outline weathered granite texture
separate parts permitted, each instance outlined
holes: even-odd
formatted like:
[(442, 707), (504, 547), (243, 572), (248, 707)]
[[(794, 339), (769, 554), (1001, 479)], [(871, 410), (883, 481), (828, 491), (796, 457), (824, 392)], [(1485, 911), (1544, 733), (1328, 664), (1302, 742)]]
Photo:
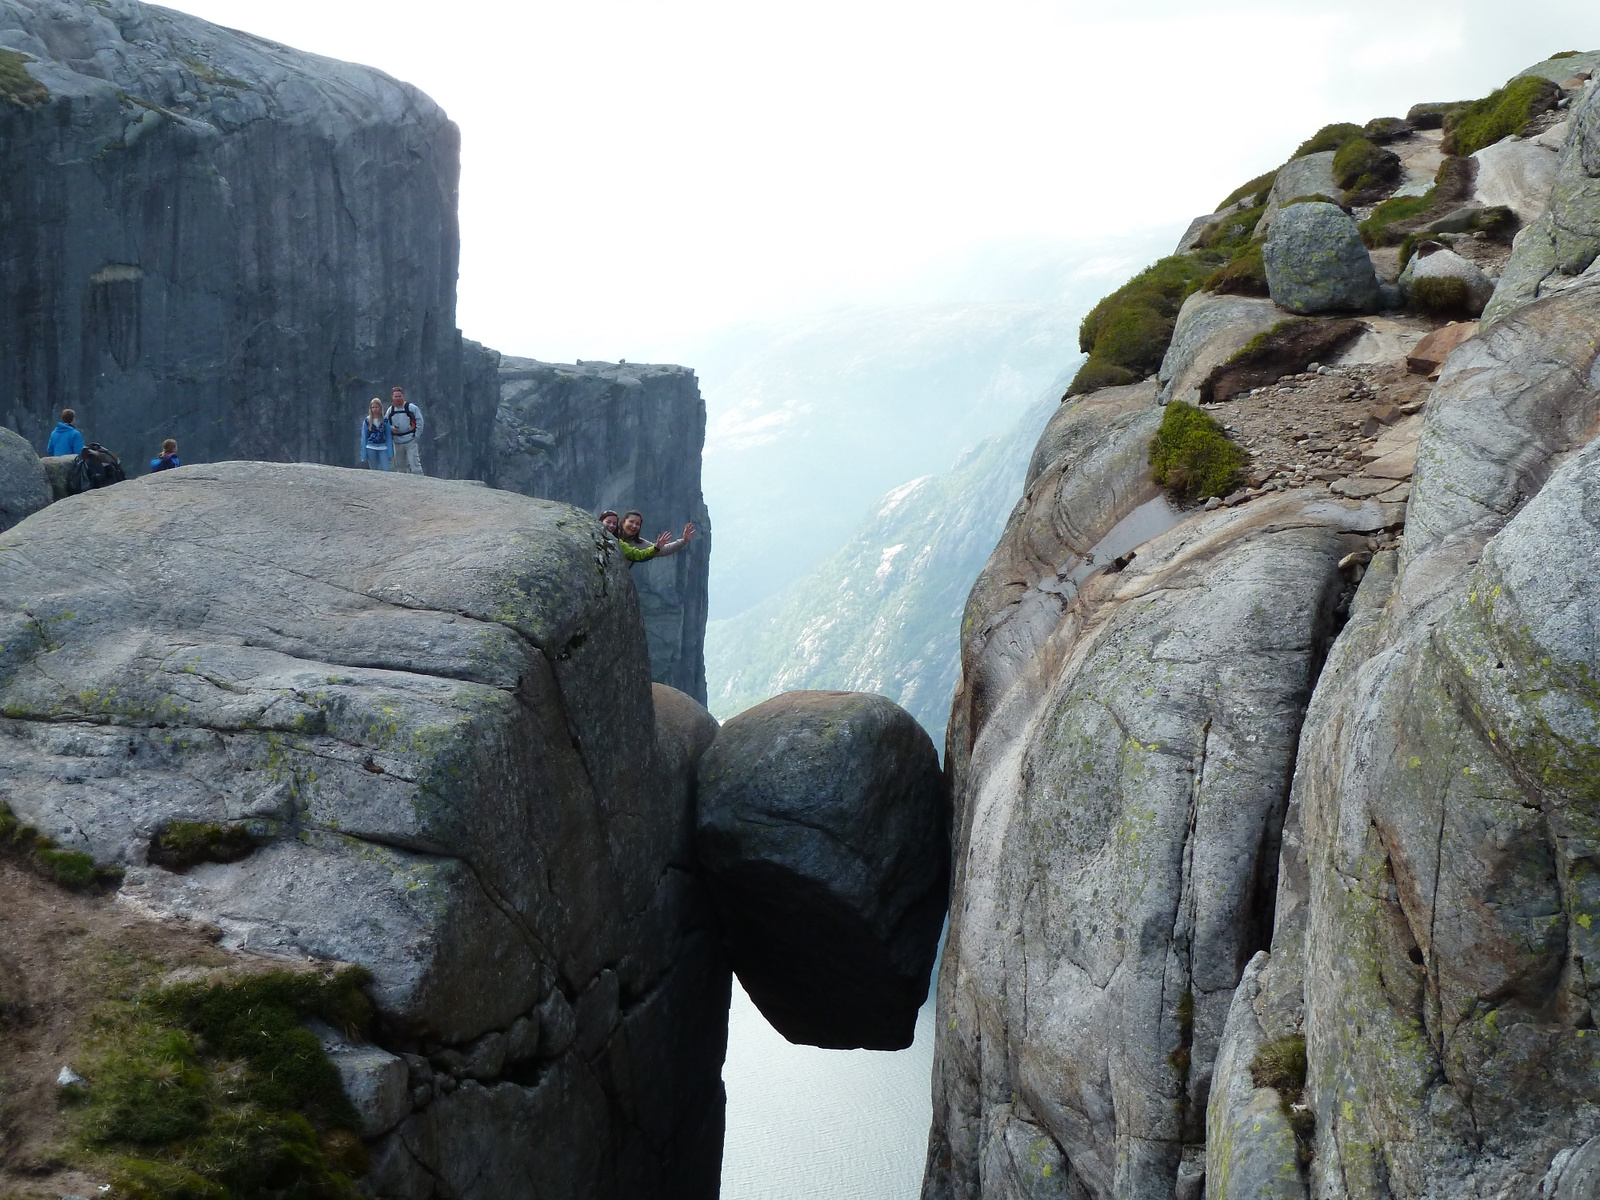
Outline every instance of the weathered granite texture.
[(428, 415), (423, 461), (431, 474), (481, 476), (498, 395), (488, 354), (456, 329), (458, 130), (426, 95), (375, 70), (322, 58), (134, 0), (0, 0), (0, 47), (29, 56), (24, 69), (48, 90), (49, 99), (33, 107), (0, 100), (0, 337), (0, 421), (22, 432), (40, 451), (61, 407), (74, 407), (87, 437), (113, 448), (137, 474), (167, 436), (178, 437), (186, 462), (239, 458), (353, 463), (358, 422), (369, 398), (401, 383)]
[(705, 702), (704, 635), (707, 612), (711, 525), (701, 490), (701, 457), (705, 434), (705, 408), (693, 371), (679, 366), (601, 363), (553, 364), (506, 356), (499, 365), (500, 406), (496, 414), (492, 450), (484, 477), (492, 486), (568, 503), (590, 511), (638, 509), (644, 515), (646, 537), (668, 528), (678, 537), (686, 521), (697, 525), (691, 544), (672, 557), (633, 566), (632, 575), (644, 621), (653, 678)]
[(1332, 203), (1308, 202), (1290, 205), (1280, 213), (1265, 241), (1262, 252), (1272, 302), (1297, 314), (1373, 311), (1379, 303), (1380, 289), (1369, 253), (1352, 218)]
[[(637, 604), (623, 559), (590, 516), (571, 507), (461, 483), (309, 465), (225, 463), (185, 467), (57, 502), (0, 537), (0, 794), (23, 819), (100, 863), (125, 865), (122, 899), (161, 914), (189, 914), (219, 926), (227, 945), (274, 955), (321, 955), (370, 967), (385, 1049), (411, 1054), (413, 1111), (377, 1146), (376, 1195), (473, 1198), (715, 1196), (720, 1161), (723, 1057), (730, 978), (711, 911), (692, 869), (694, 767), (717, 726), (689, 697), (649, 683)], [(248, 858), (174, 874), (148, 862), (151, 837), (175, 819), (245, 825), (261, 844)], [(410, 512), (379, 540), (366, 535), (372, 512)]]
[(51, 502), (53, 498), (51, 484), (46, 469), (30, 444), (12, 430), (0, 426), (0, 531), (7, 529)]
[(696, 847), (725, 935), (730, 959), (748, 993), (772, 1025), (793, 1042), (832, 1048), (902, 1049), (912, 1043), (918, 1011), (925, 1001), (949, 894), (948, 788), (930, 737), (909, 713), (881, 695), (835, 691), (797, 691), (781, 694), (730, 719), (700, 763)]
[(1572, 285), (1577, 278), (1593, 272), (1600, 250), (1600, 87), (1594, 87), (1574, 107), (1547, 208), (1537, 220), (1517, 236), (1514, 251), (1483, 314), (1486, 320), (1493, 320), (1541, 296), (1550, 295)]
[[(1263, 498), (1243, 508), (1168, 517), (1122, 569), (1103, 569), (1108, 535), (1161, 501), (1148, 473), (1148, 442), (1161, 415), (1148, 384), (1068, 405), (1045, 433), (1024, 498), (972, 594), (964, 621), (963, 682), (953, 707), (946, 756), (955, 784), (955, 863), (950, 928), (940, 976), (934, 1114), (924, 1194), (930, 1200), (1037, 1194), (1029, 1175), (1044, 1160), (1062, 1196), (1166, 1197), (1196, 1194), (1203, 1166), (1206, 1101), (1225, 1019), (1246, 963), (1270, 940), (1279, 846), (1299, 723), (1349, 586), (1339, 562), (1392, 517), (1379, 506), (1310, 492)], [(1049, 1154), (1033, 1160), (1004, 1148), (1048, 1143)]]
[(1378, 580), (1366, 627), (1336, 654), (1305, 726), (1293, 798), (1304, 837), (1304, 878), (1287, 901), (1306, 915), (1274, 934), (1272, 960), (1296, 963), (1310, 1062), (1307, 1096), (1317, 1120), (1310, 1192), (1326, 1198), (1534, 1195), (1552, 1166), (1600, 1132), (1600, 1062), (1594, 1042), (1593, 958), (1600, 734), (1592, 563), (1600, 552), (1600, 285), (1586, 283), (1508, 313), (1454, 353), (1445, 365), (1422, 434), (1406, 539), (1396, 572)]

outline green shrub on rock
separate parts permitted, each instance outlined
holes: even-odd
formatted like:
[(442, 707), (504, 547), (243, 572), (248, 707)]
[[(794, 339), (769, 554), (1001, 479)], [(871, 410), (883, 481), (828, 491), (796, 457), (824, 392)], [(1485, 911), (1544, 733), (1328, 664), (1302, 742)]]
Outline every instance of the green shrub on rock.
[(1404, 237), (1393, 226), (1430, 212), (1433, 208), (1436, 189), (1431, 189), (1422, 196), (1407, 196), (1390, 198), (1379, 204), (1368, 219), (1358, 225), (1364, 243), (1371, 249), (1394, 244)]
[(1474, 309), (1470, 288), (1466, 280), (1453, 277), (1423, 277), (1412, 282), (1410, 288), (1410, 298), (1414, 307), (1421, 312), (1435, 316), (1449, 316), (1470, 317), (1478, 315)]
[(175, 872), (181, 873), (202, 862), (230, 863), (245, 858), (259, 846), (259, 840), (243, 826), (173, 821), (152, 837), (148, 853), (150, 862)]
[(1205, 279), (1201, 286), (1204, 291), (1215, 294), (1266, 297), (1270, 294), (1267, 281), (1261, 244), (1253, 243), (1239, 252)]
[(1173, 401), (1167, 405), (1162, 423), (1151, 442), (1149, 456), (1154, 480), (1178, 500), (1189, 502), (1225, 495), (1235, 489), (1242, 480), (1247, 459), (1243, 450), (1228, 439), (1220, 424), (1208, 414), (1182, 401)]
[(1333, 171), (1336, 181), (1351, 195), (1369, 193), (1392, 185), (1399, 177), (1401, 162), (1396, 154), (1382, 148), (1366, 137), (1358, 137), (1350, 140), (1340, 147), (1333, 161)]
[(1346, 143), (1363, 137), (1363, 127), (1349, 123), (1338, 123), (1325, 126), (1298, 147), (1292, 157), (1297, 158), (1316, 153), (1340, 150)]
[(1532, 118), (1554, 107), (1562, 94), (1558, 86), (1540, 76), (1530, 76), (1515, 79), (1483, 99), (1468, 104), (1445, 116), (1443, 149), (1451, 155), (1467, 156), (1510, 135), (1520, 133)]
[(1315, 1118), (1304, 1103), (1304, 1092), (1308, 1071), (1306, 1040), (1302, 1035), (1290, 1035), (1262, 1044), (1251, 1063), (1250, 1072), (1253, 1085), (1258, 1088), (1272, 1088), (1278, 1092), (1280, 1109), (1295, 1136), (1303, 1163), (1310, 1160)]
[(1427, 130), (1440, 128), (1450, 114), (1467, 106), (1471, 102), (1460, 101), (1456, 102), (1441, 102), (1421, 103), (1413, 106), (1407, 113), (1406, 120), (1414, 129)]
[(1391, 117), (1380, 117), (1369, 121), (1363, 128), (1363, 134), (1372, 141), (1381, 143), (1397, 139), (1411, 133), (1412, 127), (1405, 119)]
[(1080, 327), (1079, 346), (1090, 357), (1075, 377), (1066, 394), (1070, 397), (1114, 384), (1134, 382), (1156, 372), (1170, 342), (1178, 310), (1211, 267), (1193, 255), (1176, 255), (1161, 259), (1101, 301), (1087, 314)]
[(354, 1200), (351, 1176), (366, 1169), (351, 1110), (337, 1071), (303, 1021), (314, 1016), (355, 1035), (370, 1022), (370, 1006), (361, 990), (371, 977), (358, 967), (329, 971), (271, 970), (138, 992), (98, 1013), (99, 1036), (75, 1119), (79, 1142), (94, 1152), (121, 1155), (113, 1182), (118, 1194), (138, 1200), (266, 1200), (285, 1196), (311, 1200)]
[(50, 93), (46, 87), (25, 70), (24, 64), (35, 60), (27, 55), (13, 50), (0, 48), (0, 99), (18, 107), (33, 108), (50, 100)]
[(8, 854), (39, 874), (64, 887), (75, 890), (92, 890), (115, 886), (123, 878), (120, 868), (98, 868), (89, 855), (60, 848), (53, 839), (20, 822), (7, 804), (0, 800), (0, 853)]
[(1266, 204), (1266, 198), (1277, 176), (1279, 170), (1275, 169), (1259, 176), (1240, 186), (1218, 205), (1216, 211), (1220, 211), (1247, 197), (1253, 197), (1253, 204), (1258, 206)]

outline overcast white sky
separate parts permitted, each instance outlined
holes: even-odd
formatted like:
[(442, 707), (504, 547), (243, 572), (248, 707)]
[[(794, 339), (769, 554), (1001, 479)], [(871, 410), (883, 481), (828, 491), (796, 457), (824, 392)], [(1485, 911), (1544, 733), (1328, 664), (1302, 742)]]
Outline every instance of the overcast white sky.
[(468, 335), (508, 352), (555, 358), (665, 360), (717, 327), (831, 305), (905, 295), (905, 281), (992, 244), (1076, 239), (1182, 222), (1283, 157), (1323, 122), (1402, 113), (1413, 101), (1479, 96), (1549, 52), (1600, 47), (1600, 6), (1589, 0), (1162, 2), (863, 0), (452, 0), (180, 0), (173, 7), (322, 54), (369, 63), (426, 89), (463, 128), (461, 324)]

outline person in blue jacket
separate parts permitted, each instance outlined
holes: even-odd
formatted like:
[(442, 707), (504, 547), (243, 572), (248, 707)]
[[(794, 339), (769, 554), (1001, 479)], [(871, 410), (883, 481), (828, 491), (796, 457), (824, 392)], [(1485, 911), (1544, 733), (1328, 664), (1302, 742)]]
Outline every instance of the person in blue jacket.
[(369, 402), (369, 414), (363, 419), (360, 444), (360, 456), (367, 469), (390, 470), (394, 449), (391, 422), (384, 412), (382, 402), (376, 397)]
[(163, 441), (161, 453), (157, 458), (151, 460), (151, 468), (152, 472), (173, 469), (181, 466), (177, 452), (177, 442), (170, 438)]
[(84, 444), (83, 436), (75, 427), (75, 411), (68, 408), (62, 411), (60, 420), (48, 439), (46, 456), (76, 455), (82, 451)]

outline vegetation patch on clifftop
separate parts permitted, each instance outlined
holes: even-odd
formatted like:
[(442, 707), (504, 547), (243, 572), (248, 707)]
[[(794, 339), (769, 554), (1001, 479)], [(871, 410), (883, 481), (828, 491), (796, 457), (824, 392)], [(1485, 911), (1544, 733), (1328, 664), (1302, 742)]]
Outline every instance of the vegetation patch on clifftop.
[(1446, 114), (1443, 121), (1445, 132), (1443, 147), (1448, 154), (1467, 156), (1512, 134), (1519, 134), (1534, 117), (1554, 107), (1561, 95), (1559, 87), (1540, 76), (1525, 76), (1511, 81), (1485, 98), (1464, 105)]
[(1228, 494), (1242, 483), (1247, 458), (1244, 451), (1228, 439), (1220, 423), (1197, 408), (1181, 401), (1173, 401), (1167, 405), (1162, 423), (1151, 442), (1149, 454), (1154, 480), (1180, 502), (1191, 502)]
[(363, 969), (347, 967), (327, 970), (235, 972), (162, 986), (131, 987), (98, 1011), (90, 1047), (80, 1066), (87, 1082), (73, 1089), (78, 1140), (89, 1151), (114, 1155), (112, 1194), (125, 1200), (256, 1200), (283, 1196), (316, 1200), (355, 1197), (351, 1180), (366, 1170), (366, 1155), (338, 1074), (315, 1035), (301, 1025), (314, 1016), (357, 1037), (370, 1021), (371, 1009), (361, 989), (371, 978)]
[(1304, 1088), (1307, 1080), (1308, 1064), (1305, 1037), (1300, 1035), (1291, 1035), (1270, 1041), (1261, 1046), (1250, 1065), (1252, 1084), (1258, 1088), (1271, 1088), (1278, 1092), (1281, 1111), (1295, 1136), (1303, 1165), (1310, 1160), (1315, 1123), (1315, 1116), (1304, 1102)]
[(27, 55), (13, 50), (0, 48), (0, 99), (19, 107), (32, 108), (49, 101), (51, 97), (49, 90), (25, 69), (24, 64), (35, 60)]
[(87, 890), (115, 886), (123, 874), (118, 868), (98, 868), (88, 854), (63, 849), (51, 838), (20, 822), (5, 801), (0, 801), (0, 852), (10, 857), (58, 885), (75, 890)]
[(1080, 349), (1090, 356), (1068, 387), (1067, 396), (1078, 395), (1104, 387), (1133, 383), (1154, 373), (1159, 367), (1173, 333), (1179, 308), (1209, 271), (1209, 265), (1191, 255), (1175, 255), (1163, 258), (1100, 301), (1081, 322), (1079, 337)]

